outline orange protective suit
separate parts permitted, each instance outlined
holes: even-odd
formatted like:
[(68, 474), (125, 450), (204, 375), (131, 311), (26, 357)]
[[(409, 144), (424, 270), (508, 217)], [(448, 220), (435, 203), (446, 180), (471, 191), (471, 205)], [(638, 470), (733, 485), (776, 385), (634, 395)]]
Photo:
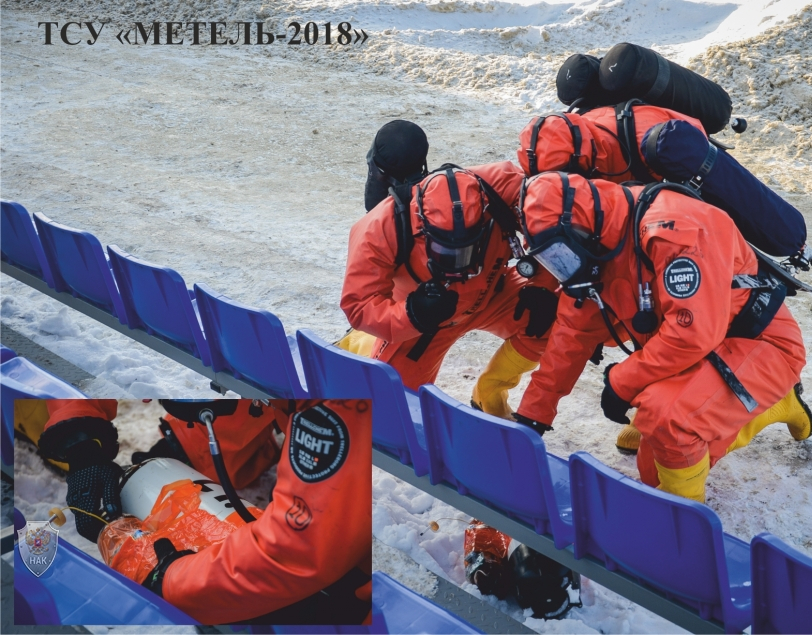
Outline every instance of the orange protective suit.
[[(517, 321), (512, 318), (519, 291), (528, 282), (507, 265), (513, 255), (497, 224), (493, 230), (480, 274), (463, 282), (455, 282), (449, 287), (460, 294), (455, 313), (440, 329), (417, 362), (406, 357), (421, 335), (409, 320), (406, 311), (406, 297), (419, 286), (404, 266), (396, 267), (397, 239), (393, 200), (390, 196), (356, 223), (350, 233), (347, 267), (342, 291), (341, 306), (353, 328), (378, 337), (371, 356), (390, 364), (398, 370), (405, 385), (415, 391), (421, 384), (434, 382), (446, 352), (464, 334), (473, 330), (484, 330), (509, 341), (520, 355), (529, 359), (537, 359), (544, 349), (546, 337), (536, 338), (525, 335), (529, 315)], [(511, 208), (517, 203), (523, 174), (513, 163), (507, 161), (470, 168), (489, 183)], [(418, 234), (408, 262), (415, 274), (423, 281), (430, 280), (424, 237)], [(410, 209), (412, 230), (416, 233), (422, 228), (414, 198)], [(537, 278), (532, 285), (554, 289), (557, 285), (550, 276)]]
[[(214, 424), (222, 450), (232, 447), (231, 464), (239, 467), (241, 457), (249, 456), (248, 465), (259, 465), (259, 459), (245, 450), (254, 439), (260, 446), (259, 420), (269, 432), (273, 424), (287, 436), (280, 452), (271, 457), (279, 462), (273, 499), (259, 520), (236, 530), (223, 541), (193, 555), (182, 557), (169, 567), (163, 581), (163, 597), (205, 625), (250, 620), (306, 599), (349, 575), (358, 598), (369, 600), (368, 584), (371, 574), (371, 409), (369, 400), (273, 400), (260, 420), (244, 413), (251, 400), (242, 400), (235, 414), (230, 416), (233, 425), (221, 427), (221, 417)], [(49, 400), (50, 417), (47, 426), (60, 425), (65, 419), (89, 416), (113, 420), (117, 407), (115, 400)], [(239, 444), (231, 437), (245, 430), (249, 431)], [(321, 616), (313, 615), (314, 624), (322, 622)], [(273, 461), (268, 460), (263, 469), (270, 467)]]
[[(628, 158), (624, 156), (618, 136), (616, 115), (613, 107), (600, 107), (588, 111), (583, 114), (573, 113), (564, 114), (572, 125), (578, 127), (581, 137), (578, 164), (581, 173), (619, 183), (635, 179), (629, 168)], [(527, 151), (529, 147), (535, 119), (528, 123), (520, 134), (520, 147), (517, 151), (519, 162), (527, 175), (554, 170), (565, 170), (574, 150), (573, 135), (562, 117), (548, 116), (541, 127), (535, 151), (537, 163), (536, 172), (531, 172)], [(640, 151), (640, 145), (646, 132), (654, 125), (673, 119), (686, 121), (704, 133), (704, 129), (699, 120), (669, 109), (639, 104), (632, 107), (635, 124), (636, 144), (634, 150), (645, 167), (646, 163)], [(662, 177), (649, 169), (649, 174), (654, 180), (661, 181)]]
[[(661, 191), (640, 224), (641, 248), (653, 264), (653, 273), (643, 266), (643, 282), (651, 283), (654, 313), (659, 317), (658, 329), (648, 336), (635, 335), (644, 347), (610, 370), (609, 380), (617, 395), (639, 409), (634, 423), (643, 435), (637, 462), (643, 482), (655, 486), (659, 483), (654, 461), (670, 470), (697, 465), (709, 453), (711, 466), (724, 455), (742, 427), (764, 410), (780, 401), (797, 383), (806, 358), (800, 329), (784, 304), (761, 335), (752, 339), (725, 337), (731, 323), (749, 297), (749, 289), (731, 289), (734, 274), (756, 274), (757, 259), (727, 214), (708, 204), (671, 191)], [(587, 300), (579, 310), (571, 297), (561, 296), (555, 325), (550, 329), (548, 347), (518, 409), (519, 414), (544, 423), (553, 423), (560, 398), (570, 393), (596, 344), (606, 340), (607, 330), (596, 303)], [(602, 299), (629, 328), (637, 307), (637, 269), (630, 236), (621, 252), (601, 268)], [(530, 234), (555, 226), (562, 212), (562, 183), (557, 173), (539, 176), (529, 187), (524, 210)], [(595, 181), (605, 216), (601, 244), (610, 249), (619, 245), (627, 227), (628, 205), (621, 187), (606, 181)], [(729, 366), (760, 406), (749, 413), (705, 357), (714, 350)], [(592, 197), (585, 178), (570, 175), (570, 186), (576, 190), (572, 224), (594, 229)], [(677, 267), (697, 275), (683, 290), (673, 286)], [(635, 198), (643, 188), (632, 187)]]

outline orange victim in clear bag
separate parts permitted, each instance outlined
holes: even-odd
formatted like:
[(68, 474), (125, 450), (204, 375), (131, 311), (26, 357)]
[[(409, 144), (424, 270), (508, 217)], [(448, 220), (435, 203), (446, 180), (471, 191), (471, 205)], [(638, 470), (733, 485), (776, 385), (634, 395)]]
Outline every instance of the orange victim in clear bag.
[[(101, 532), (97, 542), (102, 557), (109, 566), (140, 584), (157, 563), (153, 545), (159, 538), (169, 538), (177, 550), (191, 549), (197, 552), (221, 541), (246, 523), (234, 512), (222, 521), (208, 511), (200, 508), (202, 485), (195, 483), (190, 479), (181, 479), (163, 486), (148, 516), (142, 521), (134, 516), (125, 516), (110, 523)], [(251, 506), (250, 512), (259, 517), (263, 511)]]

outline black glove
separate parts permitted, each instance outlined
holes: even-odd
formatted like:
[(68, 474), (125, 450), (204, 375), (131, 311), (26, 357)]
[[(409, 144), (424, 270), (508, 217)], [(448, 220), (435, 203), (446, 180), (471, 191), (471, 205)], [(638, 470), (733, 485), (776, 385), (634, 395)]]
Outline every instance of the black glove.
[(515, 421), (528, 426), (535, 430), (541, 437), (546, 432), (555, 430), (551, 425), (546, 424), (535, 421), (516, 412), (514, 412), (512, 416)]
[(142, 585), (162, 597), (162, 588), (163, 578), (170, 565), (180, 558), (184, 556), (195, 554), (196, 552), (192, 550), (177, 551), (177, 550), (169, 538), (161, 538), (154, 543), (154, 548), (158, 561), (155, 567), (149, 572)]
[(558, 296), (544, 287), (532, 287), (526, 286), (519, 291), (517, 304), (513, 316), (514, 320), (520, 320), (526, 309), (530, 311), (529, 321), (525, 331), (527, 336), (536, 337), (541, 337), (547, 332), (555, 321), (558, 302)]
[[(68, 505), (105, 518), (109, 522), (122, 515), (119, 480), (123, 473), (123, 469), (107, 457), (96, 439), (88, 439), (69, 448), (67, 454), (69, 469), (67, 480), (68, 490), (66, 500)], [(99, 519), (77, 511), (74, 515), (78, 533), (88, 540), (95, 543), (104, 525)]]
[(630, 423), (630, 419), (626, 416), (626, 412), (631, 408), (631, 404), (619, 397), (612, 387), (609, 378), (611, 368), (617, 365), (615, 362), (606, 367), (604, 374), (604, 388), (601, 397), (601, 405), (604, 415), (609, 419), (617, 423), (624, 424)]
[(433, 280), (419, 284), (417, 289), (408, 295), (406, 301), (406, 311), (409, 319), (416, 329), (422, 333), (432, 333), (438, 330), (439, 325), (453, 316), (456, 310), (459, 295), (456, 291), (450, 290)]

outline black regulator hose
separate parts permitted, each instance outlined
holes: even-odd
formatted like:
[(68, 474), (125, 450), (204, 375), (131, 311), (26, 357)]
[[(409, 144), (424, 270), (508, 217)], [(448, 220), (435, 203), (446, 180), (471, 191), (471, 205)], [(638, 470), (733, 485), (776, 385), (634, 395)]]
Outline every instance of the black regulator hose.
[(221, 485), (227, 497), (229, 502), (241, 518), (247, 523), (253, 522), (257, 519), (249, 512), (236, 492), (229, 478), (221, 452), (213, 428), (214, 414), (209, 410), (204, 410), (200, 412), (199, 418), (207, 427), (209, 438), (209, 446), (216, 472)]

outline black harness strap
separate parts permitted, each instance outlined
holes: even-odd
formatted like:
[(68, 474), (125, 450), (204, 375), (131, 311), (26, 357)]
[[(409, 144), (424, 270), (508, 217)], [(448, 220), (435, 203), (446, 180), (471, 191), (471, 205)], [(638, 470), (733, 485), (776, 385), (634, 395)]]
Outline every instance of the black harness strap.
[(699, 191), (704, 183), (704, 180), (712, 169), (718, 155), (718, 149), (713, 143), (709, 143), (708, 151), (704, 160), (698, 171), (686, 184), (695, 190)]
[(445, 170), (445, 174), (447, 181), (450, 196), (452, 204), (452, 216), (454, 237), (458, 239), (464, 235), (465, 231), (465, 227), (464, 210), (459, 191), (458, 185), (453, 171), (450, 168)]
[(414, 235), (411, 228), (409, 209), (412, 197), (412, 185), (407, 183), (396, 187), (390, 187), (389, 192), (393, 199), (395, 206), (395, 218), (397, 245), (397, 252), (395, 258), (395, 266), (404, 265), (408, 273), (418, 284), (422, 282), (412, 268), (409, 262), (409, 257), (414, 246)]
[(409, 360), (417, 362), (425, 352), (433, 339), (437, 335), (438, 331), (431, 332), (423, 333), (407, 354), (406, 356)]
[(670, 80), (670, 67), (668, 62), (664, 57), (659, 54), (655, 53), (658, 63), (658, 72), (654, 83), (647, 93), (642, 97), (643, 101), (652, 102), (656, 101), (664, 92)]
[(706, 358), (717, 371), (728, 386), (750, 413), (758, 407), (758, 403), (741, 383), (736, 376), (734, 372), (714, 350), (706, 355)]
[(648, 137), (646, 141), (646, 160), (649, 166), (656, 172), (661, 175), (663, 175), (664, 170), (657, 153), (657, 143), (659, 135), (666, 122), (662, 122), (652, 127), (648, 133)]
[(637, 139), (633, 107), (644, 103), (638, 99), (632, 99), (624, 104), (617, 104), (615, 108), (618, 136), (621, 142), (621, 149), (627, 158), (630, 170), (635, 179), (643, 183), (650, 183), (654, 180), (643, 163), (637, 143)]

